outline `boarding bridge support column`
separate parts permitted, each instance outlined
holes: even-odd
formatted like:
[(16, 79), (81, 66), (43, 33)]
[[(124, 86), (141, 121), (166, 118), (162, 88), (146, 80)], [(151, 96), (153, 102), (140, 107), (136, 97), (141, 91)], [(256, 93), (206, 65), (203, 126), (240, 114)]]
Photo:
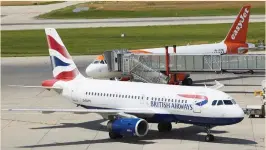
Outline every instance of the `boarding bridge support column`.
[(174, 53), (176, 53), (176, 45), (173, 45)]
[(166, 56), (165, 54), (166, 58), (166, 64), (165, 62), (166, 70), (166, 76), (169, 76), (170, 71), (169, 68), (169, 61), (170, 63), (169, 59), (169, 55), (168, 46), (165, 46)]

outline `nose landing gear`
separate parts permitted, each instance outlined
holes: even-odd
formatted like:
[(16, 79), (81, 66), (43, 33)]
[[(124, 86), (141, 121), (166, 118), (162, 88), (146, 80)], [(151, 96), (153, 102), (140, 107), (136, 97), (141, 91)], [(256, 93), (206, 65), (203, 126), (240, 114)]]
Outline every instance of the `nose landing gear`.
[(210, 127), (205, 127), (205, 129), (207, 133), (206, 137), (205, 138), (206, 143), (207, 142), (211, 142), (214, 141), (214, 136), (211, 134)]

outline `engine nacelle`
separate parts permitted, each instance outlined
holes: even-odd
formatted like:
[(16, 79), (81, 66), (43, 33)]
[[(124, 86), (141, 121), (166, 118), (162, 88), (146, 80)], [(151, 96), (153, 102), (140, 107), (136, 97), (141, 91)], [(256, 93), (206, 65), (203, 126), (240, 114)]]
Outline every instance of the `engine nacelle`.
[(109, 131), (110, 132), (111, 132), (125, 136), (137, 136), (139, 137), (144, 136), (147, 134), (149, 127), (148, 123), (146, 120), (138, 118), (121, 118), (111, 121), (108, 122), (107, 127)]

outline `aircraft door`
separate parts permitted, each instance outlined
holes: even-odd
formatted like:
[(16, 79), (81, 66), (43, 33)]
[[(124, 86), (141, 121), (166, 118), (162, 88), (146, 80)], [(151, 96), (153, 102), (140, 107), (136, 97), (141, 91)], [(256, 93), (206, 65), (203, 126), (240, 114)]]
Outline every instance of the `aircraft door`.
[(201, 101), (196, 99), (195, 99), (193, 107), (193, 112), (196, 113), (201, 113), (201, 106), (200, 105)]
[(202, 105), (205, 97), (205, 93), (201, 93), (203, 92), (195, 94), (193, 108), (193, 112), (196, 113), (201, 113)]
[(145, 97), (144, 93), (142, 96), (141, 94), (140, 100), (140, 104), (142, 105), (146, 104), (144, 102), (146, 97)]
[(79, 101), (79, 100), (77, 96), (77, 90), (74, 88), (70, 89), (71, 91), (71, 98), (74, 103), (78, 103)]

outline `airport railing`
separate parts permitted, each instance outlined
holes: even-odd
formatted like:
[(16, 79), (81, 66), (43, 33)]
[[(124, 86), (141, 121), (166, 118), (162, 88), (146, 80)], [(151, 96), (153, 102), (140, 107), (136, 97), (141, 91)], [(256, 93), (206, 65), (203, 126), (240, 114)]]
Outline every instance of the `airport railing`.
[(150, 83), (167, 84), (168, 82), (168, 77), (159, 71), (153, 69), (145, 63), (145, 60), (141, 60), (144, 58), (134, 55), (136, 56), (131, 56), (131, 57), (127, 59), (128, 58), (123, 59), (123, 69), (122, 69), (124, 74), (128, 74), (132, 75), (135, 79), (141, 80), (141, 81)]

